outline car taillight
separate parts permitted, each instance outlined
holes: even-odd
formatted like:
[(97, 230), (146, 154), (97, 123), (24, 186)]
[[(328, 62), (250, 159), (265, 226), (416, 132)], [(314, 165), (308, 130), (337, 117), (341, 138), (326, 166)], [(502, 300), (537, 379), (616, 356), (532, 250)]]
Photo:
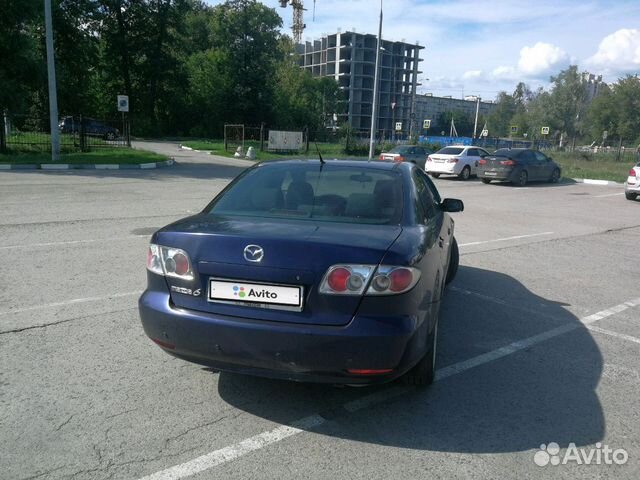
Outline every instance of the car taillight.
[(349, 295), (358, 295), (362, 294), (375, 268), (373, 265), (333, 265), (326, 273), (320, 285), (320, 293), (328, 294)]
[(394, 160), (397, 162), (404, 162), (405, 160), (405, 158), (403, 156), (399, 155), (395, 157), (394, 156)]
[(420, 271), (414, 268), (408, 267), (404, 267), (381, 265), (377, 269), (374, 275), (366, 295), (390, 295), (403, 293), (413, 288), (420, 278)]
[(427, 161), (433, 161), (433, 159), (430, 154), (428, 157), (427, 155)]
[(391, 295), (404, 293), (414, 287), (420, 277), (420, 271), (414, 268), (396, 266), (354, 265), (342, 264), (330, 267), (324, 277), (320, 285), (319, 292), (324, 294), (345, 295), (361, 295), (366, 291), (366, 295)]
[(380, 155), (379, 159), (382, 160), (384, 160), (384, 155)]
[(479, 165), (484, 165), (488, 162), (484, 159), (480, 159), (478, 162)]
[(631, 177), (636, 177), (638, 176), (637, 173), (633, 167), (632, 170), (631, 168), (628, 175)]
[(150, 243), (147, 256), (147, 269), (152, 272), (157, 274), (189, 280), (193, 280), (193, 273), (190, 260), (186, 252), (180, 249), (161, 246)]
[(511, 159), (506, 159), (508, 160), (504, 160), (500, 161), (501, 166), (502, 165), (511, 166), (516, 165), (516, 163), (515, 161)]
[(454, 158), (450, 158), (446, 160), (446, 163), (457, 163), (459, 160), (459, 158), (453, 157)]

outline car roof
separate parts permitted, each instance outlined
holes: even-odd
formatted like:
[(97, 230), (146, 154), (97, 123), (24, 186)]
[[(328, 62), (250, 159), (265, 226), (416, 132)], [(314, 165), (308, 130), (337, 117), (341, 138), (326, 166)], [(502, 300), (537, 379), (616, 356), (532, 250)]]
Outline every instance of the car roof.
[[(407, 162), (387, 162), (375, 160), (370, 161), (364, 160), (352, 160), (330, 159), (325, 159), (323, 163), (334, 166), (347, 166), (365, 168), (380, 170), (397, 170), (404, 167), (402, 166)], [(304, 164), (309, 165), (316, 165), (320, 167), (321, 163), (319, 159), (288, 159), (284, 160), (280, 160), (261, 162), (257, 166), (261, 168), (269, 167), (271, 165), (300, 165)]]

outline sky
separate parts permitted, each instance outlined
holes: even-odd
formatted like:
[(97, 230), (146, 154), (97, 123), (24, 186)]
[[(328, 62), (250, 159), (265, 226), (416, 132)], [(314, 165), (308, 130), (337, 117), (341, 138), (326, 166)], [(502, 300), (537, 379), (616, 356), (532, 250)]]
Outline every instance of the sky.
[[(477, 95), (487, 100), (493, 100), (500, 90), (512, 93), (518, 82), (523, 81), (533, 89), (549, 86), (549, 77), (576, 63), (580, 70), (603, 76), (603, 80), (610, 83), (628, 74), (640, 74), (640, 0), (620, 0), (616, 1), (590, 0), (483, 1), (479, 0), (385, 0), (383, 4), (383, 39), (423, 44), (419, 93), (460, 98), (467, 95)], [(375, 0), (316, 0), (314, 17), (314, 0), (304, 0), (305, 7), (304, 18), (306, 25), (302, 40), (313, 40), (340, 30), (376, 34), (381, 4)], [(292, 8), (280, 8), (278, 0), (263, 0), (264, 5), (275, 9), (283, 19), (283, 31), (291, 36)], [(209, 5), (220, 4), (221, 0), (208, 0)]]

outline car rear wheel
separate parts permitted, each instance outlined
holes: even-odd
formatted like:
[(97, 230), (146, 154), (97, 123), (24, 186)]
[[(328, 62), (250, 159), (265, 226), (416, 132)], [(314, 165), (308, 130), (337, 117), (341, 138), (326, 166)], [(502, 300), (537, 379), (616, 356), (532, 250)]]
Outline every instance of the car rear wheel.
[(440, 173), (432, 172), (430, 173), (433, 178), (438, 178), (440, 177)]
[(637, 193), (625, 192), (626, 199), (631, 200), (636, 200), (637, 196)]
[(526, 185), (528, 181), (528, 173), (524, 170), (520, 172), (516, 181), (516, 185), (522, 187)]
[(457, 242), (454, 236), (451, 248), (451, 255), (445, 281), (447, 285), (452, 282), (456, 275), (458, 269), (459, 263), (459, 250)]
[(558, 182), (560, 178), (560, 170), (555, 168), (551, 175), (550, 180), (551, 183), (558, 183)]
[(424, 356), (410, 371), (405, 374), (404, 379), (405, 382), (410, 385), (421, 386), (427, 386), (433, 383), (435, 379), (435, 371), (437, 347), (438, 319), (436, 318), (435, 324), (428, 340), (430, 348)]
[(459, 175), (459, 178), (466, 181), (467, 180), (469, 179), (471, 175), (471, 171), (469, 166), (465, 166)]
[(488, 178), (483, 178), (481, 179), (482, 183), (486, 184), (490, 184), (492, 180)]

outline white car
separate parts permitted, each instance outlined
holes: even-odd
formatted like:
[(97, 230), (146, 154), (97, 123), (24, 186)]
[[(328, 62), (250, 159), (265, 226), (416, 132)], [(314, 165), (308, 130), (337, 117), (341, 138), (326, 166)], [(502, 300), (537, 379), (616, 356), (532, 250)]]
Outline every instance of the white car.
[(625, 185), (625, 195), (628, 200), (635, 200), (640, 194), (640, 162), (630, 169), (629, 174), (627, 181)]
[(490, 155), (487, 151), (479, 147), (462, 145), (444, 147), (435, 153), (428, 156), (425, 166), (425, 171), (437, 179), (441, 174), (456, 175), (465, 180), (476, 174), (479, 160), (485, 156)]

